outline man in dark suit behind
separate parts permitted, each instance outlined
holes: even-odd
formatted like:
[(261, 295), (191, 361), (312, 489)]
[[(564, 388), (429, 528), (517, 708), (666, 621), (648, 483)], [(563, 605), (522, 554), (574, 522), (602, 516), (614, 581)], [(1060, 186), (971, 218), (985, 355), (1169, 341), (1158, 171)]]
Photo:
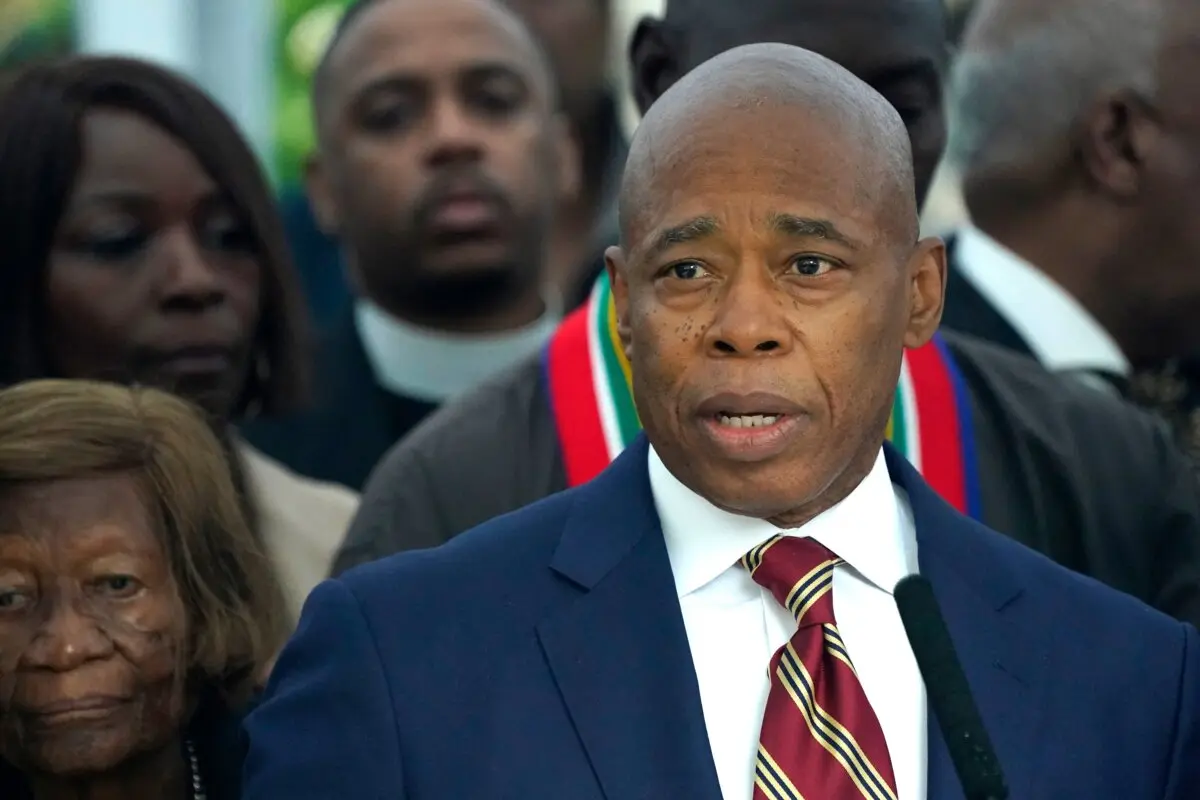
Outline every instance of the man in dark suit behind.
[(954, 67), (949, 96), (954, 125), (947, 159), (963, 177), (963, 197), (972, 220), (951, 239), (950, 279), (943, 325), (1037, 358), (1048, 370), (1100, 377), (1131, 398), (1167, 415), (1193, 454), (1200, 451), (1200, 299), (1200, 225), (1200, 53), (1200, 5), (1190, 0), (1059, 0), (983, 0), (978, 3)]
[[(1200, 503), (1196, 480), (1163, 426), (1133, 408), (1070, 379), (1051, 374), (1031, 360), (965, 337), (946, 334), (943, 341), (962, 375), (980, 491), (979, 520), (1075, 570), (1127, 592), (1176, 617), (1200, 625)], [(568, 474), (570, 426), (559, 417), (563, 403), (552, 398), (553, 370), (545, 353), (438, 411), (386, 456), (368, 484), (360, 510), (335, 563), (334, 573), (399, 551), (438, 545), (463, 531), (580, 482), (581, 476)], [(909, 131), (919, 201), (923, 199), (942, 151), (945, 135), (940, 77), (944, 54), (940, 0), (760, 0), (749, 15), (721, 0), (670, 0), (665, 18), (642, 20), (631, 49), (634, 90), (643, 111), (702, 58), (744, 43), (774, 41), (796, 44), (831, 58), (872, 85), (897, 108)], [(938, 417), (938, 427), (951, 428), (954, 420)]]
[(531, 34), (511, 10), (476, 0), (361, 0), (348, 10), (314, 77), (313, 100), (319, 147), (307, 170), (309, 196), (321, 227), (340, 241), (356, 299), (329, 328), (319, 354), (315, 407), (292, 417), (254, 420), (243, 429), (251, 444), (300, 473), (359, 489), (382, 453), (439, 404), (537, 351), (558, 322), (557, 310), (543, 299), (543, 283), (556, 207), (577, 194), (578, 162), (549, 64)]
[(904, 350), (926, 343), (939, 324), (945, 275), (944, 247), (939, 240), (919, 240), (909, 143), (901, 119), (885, 100), (834, 63), (785, 45), (756, 45), (719, 55), (674, 85), (650, 111), (634, 139), (621, 196), (622, 245), (608, 252), (620, 337), (632, 365), (635, 395), (646, 432), (598, 480), (487, 524), (439, 549), (396, 556), (321, 585), (311, 598), (296, 636), (281, 656), (262, 705), (248, 720), (247, 800), (350, 797), (695, 798), (893, 798), (946, 800), (963, 797), (890, 593), (897, 580), (917, 570), (933, 585), (1015, 799), (1119, 797), (1125, 800), (1192, 800), (1200, 790), (1200, 634), (1136, 601), (1065, 569), (950, 510), (883, 441)]

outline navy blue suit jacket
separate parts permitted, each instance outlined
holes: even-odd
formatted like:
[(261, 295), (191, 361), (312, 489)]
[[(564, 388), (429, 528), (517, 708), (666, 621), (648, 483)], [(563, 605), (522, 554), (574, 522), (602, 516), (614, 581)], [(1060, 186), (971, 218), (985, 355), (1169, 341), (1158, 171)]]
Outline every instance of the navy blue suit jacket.
[[(408, 552), (356, 569), (315, 589), (297, 631), (279, 660), (262, 705), (246, 721), (250, 744), (244, 783), (245, 800), (328, 798), (652, 800), (720, 798), (686, 634), (647, 475), (647, 444), (642, 438), (593, 482), (497, 519), (432, 550)], [(957, 514), (936, 496), (905, 461), (888, 450), (892, 480), (907, 490), (915, 516), (921, 572), (932, 582), (1015, 800), (1195, 800), (1200, 797), (1200, 638), (1195, 630), (1053, 562)], [(928, 767), (930, 800), (963, 797), (931, 712)]]

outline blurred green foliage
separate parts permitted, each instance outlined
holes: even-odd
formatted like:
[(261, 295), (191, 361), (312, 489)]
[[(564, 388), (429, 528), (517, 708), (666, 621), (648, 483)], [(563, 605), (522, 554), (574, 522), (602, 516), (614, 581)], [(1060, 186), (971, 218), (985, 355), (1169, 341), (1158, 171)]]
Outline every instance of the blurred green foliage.
[(43, 59), (59, 57), (70, 53), (74, 44), (73, 15), (73, 3), (69, 0), (0, 0), (0, 72), (6, 72), (20, 65)]
[[(274, 0), (278, 5), (274, 56), (277, 104), (275, 122), (275, 175), (283, 186), (295, 185), (300, 179), (304, 159), (314, 143), (310, 98), (311, 75), (338, 20), (351, 0)], [(74, 47), (73, 0), (0, 0), (0, 74), (27, 62), (69, 54)]]
[(314, 145), (314, 137), (310, 98), (310, 89), (312, 74), (340, 17), (351, 0), (276, 0), (278, 27), (275, 58), (277, 79), (276, 148), (276, 175), (283, 186), (295, 185), (301, 179), (303, 160)]

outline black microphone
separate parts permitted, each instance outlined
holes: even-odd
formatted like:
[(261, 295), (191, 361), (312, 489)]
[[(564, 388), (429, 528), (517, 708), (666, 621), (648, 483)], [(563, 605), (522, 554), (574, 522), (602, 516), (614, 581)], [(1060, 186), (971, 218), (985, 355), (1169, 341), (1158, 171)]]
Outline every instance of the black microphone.
[(917, 574), (901, 579), (894, 589), (895, 601), (926, 688), (928, 700), (947, 744), (949, 753), (967, 800), (1008, 800), (1008, 790), (997, 758), (978, 711), (929, 581)]

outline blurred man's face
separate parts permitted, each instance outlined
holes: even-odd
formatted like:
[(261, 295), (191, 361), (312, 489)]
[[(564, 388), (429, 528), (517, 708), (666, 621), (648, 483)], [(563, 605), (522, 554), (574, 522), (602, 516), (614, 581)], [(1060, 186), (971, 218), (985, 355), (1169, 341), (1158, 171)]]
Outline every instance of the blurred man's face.
[(367, 11), (347, 31), (329, 61), (327, 90), (320, 116), (323, 150), (310, 175), (310, 193), (322, 224), (343, 239), (369, 296), (412, 290), (427, 284), (457, 283), (540, 270), (542, 250), (555, 206), (572, 190), (565, 127), (554, 111), (551, 81), (531, 42), (501, 10), (473, 0), (390, 0)]

